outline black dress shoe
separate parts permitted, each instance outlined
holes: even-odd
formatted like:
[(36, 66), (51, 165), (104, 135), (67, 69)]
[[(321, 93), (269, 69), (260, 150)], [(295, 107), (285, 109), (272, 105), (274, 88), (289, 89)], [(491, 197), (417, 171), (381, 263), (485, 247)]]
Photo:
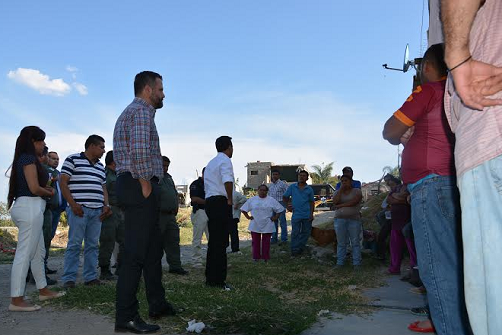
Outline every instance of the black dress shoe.
[(174, 274), (183, 275), (187, 275), (188, 273), (189, 272), (183, 269), (184, 268), (181, 268), (177, 269), (171, 269), (167, 272)]
[(46, 282), (48, 286), (51, 286), (57, 284), (57, 280), (52, 279), (47, 276), (46, 277)]
[(46, 270), (46, 274), (56, 274), (57, 272), (57, 270), (53, 269), (51, 269), (47, 267)]
[(171, 304), (167, 303), (166, 307), (160, 311), (158, 312), (149, 312), (149, 317), (153, 319), (157, 319), (166, 316), (172, 316), (176, 315), (176, 312), (174, 308)]
[(157, 332), (160, 328), (158, 325), (148, 324), (143, 321), (138, 315), (132, 320), (128, 322), (124, 323), (115, 323), (115, 332), (128, 333), (128, 332), (138, 334), (144, 334), (153, 333)]

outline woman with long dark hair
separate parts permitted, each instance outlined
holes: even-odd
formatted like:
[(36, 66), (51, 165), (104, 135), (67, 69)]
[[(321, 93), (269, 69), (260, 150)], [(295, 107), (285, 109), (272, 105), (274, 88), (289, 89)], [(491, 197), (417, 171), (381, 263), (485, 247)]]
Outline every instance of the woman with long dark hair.
[(48, 186), (49, 177), (40, 163), (38, 157), (42, 154), (45, 144), (45, 132), (36, 126), (29, 126), (22, 129), (17, 141), (11, 169), (8, 197), (8, 207), (10, 211), (12, 220), (19, 229), (17, 246), (11, 274), (11, 303), (9, 307), (9, 311), (22, 311), (27, 312), (39, 310), (40, 306), (31, 304), (24, 300), (25, 278), (30, 267), (39, 292), (39, 300), (42, 301), (59, 297), (64, 294), (52, 291), (47, 288), (44, 265), (45, 248), (42, 230), (44, 213), (46, 202), (42, 197), (49, 197), (53, 195), (53, 189)]

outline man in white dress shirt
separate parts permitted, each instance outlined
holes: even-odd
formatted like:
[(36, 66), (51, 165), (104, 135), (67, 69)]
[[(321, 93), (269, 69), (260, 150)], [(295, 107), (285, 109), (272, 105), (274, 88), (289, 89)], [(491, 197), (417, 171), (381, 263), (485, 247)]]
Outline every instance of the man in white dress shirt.
[(234, 181), (234, 175), (232, 163), (230, 159), (233, 153), (233, 148), (231, 137), (225, 136), (220, 136), (215, 143), (218, 154), (207, 164), (204, 175), (205, 203), (205, 210), (208, 217), (208, 222), (209, 236), (205, 276), (206, 274), (206, 285), (211, 286), (220, 287), (227, 291), (231, 288), (225, 283), (227, 272), (227, 263), (226, 248), (228, 241), (228, 226), (233, 217), (232, 213)]

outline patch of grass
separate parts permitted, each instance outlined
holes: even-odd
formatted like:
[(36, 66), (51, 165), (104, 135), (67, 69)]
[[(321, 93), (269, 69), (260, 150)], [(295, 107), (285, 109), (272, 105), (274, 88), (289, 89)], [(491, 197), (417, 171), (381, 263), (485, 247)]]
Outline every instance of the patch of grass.
[[(190, 268), (189, 276), (177, 276), (164, 272), (163, 279), (167, 299), (180, 311), (177, 316), (161, 319), (162, 331), (166, 333), (177, 333), (184, 332), (188, 321), (194, 319), (206, 323), (209, 333), (276, 334), (298, 334), (312, 325), (317, 319), (317, 314), (321, 309), (341, 313), (364, 313), (368, 310), (364, 306), (365, 301), (361, 294), (361, 288), (373, 287), (381, 284), (379, 264), (368, 258), (364, 258), (362, 270), (354, 272), (350, 266), (340, 270), (334, 269), (334, 261), (321, 264), (309, 257), (291, 258), (286, 246), (273, 246), (271, 253), (272, 258), (268, 263), (252, 261), (249, 248), (243, 249), (243, 255), (229, 254), (228, 281), (235, 289), (228, 292), (205, 286), (204, 269)], [(65, 297), (51, 303), (65, 309), (71, 308), (88, 310), (113, 317), (115, 312), (115, 284), (111, 283), (103, 286), (95, 287), (80, 286), (69, 291)], [(141, 316), (148, 316), (148, 309), (143, 284), (138, 295)]]

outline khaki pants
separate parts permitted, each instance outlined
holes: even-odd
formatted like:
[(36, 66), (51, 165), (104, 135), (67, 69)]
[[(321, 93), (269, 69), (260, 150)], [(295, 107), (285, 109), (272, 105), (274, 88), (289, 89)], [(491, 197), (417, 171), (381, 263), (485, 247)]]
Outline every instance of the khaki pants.
[(196, 212), (191, 214), (191, 221), (193, 226), (193, 230), (192, 251), (193, 249), (192, 258), (194, 260), (200, 260), (202, 256), (201, 255), (201, 241), (204, 232), (207, 240), (209, 240), (208, 219), (205, 210), (199, 208)]

